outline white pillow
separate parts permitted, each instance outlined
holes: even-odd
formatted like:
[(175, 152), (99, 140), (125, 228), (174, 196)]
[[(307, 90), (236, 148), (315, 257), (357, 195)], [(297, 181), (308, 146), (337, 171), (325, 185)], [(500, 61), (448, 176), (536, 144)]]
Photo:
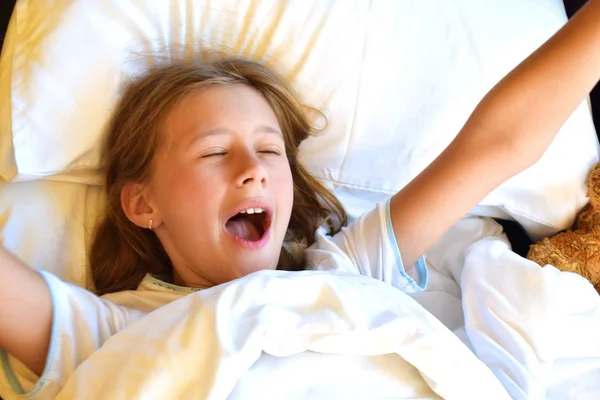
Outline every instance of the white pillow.
[[(98, 141), (124, 78), (137, 74), (153, 60), (151, 55), (171, 44), (180, 45), (181, 53), (192, 54), (199, 43), (270, 62), (294, 82), (309, 104), (325, 109), (331, 123), (324, 135), (307, 140), (302, 146), (300, 157), (309, 170), (335, 190), (353, 217), (372, 207), (373, 202), (393, 194), (423, 169), (455, 136), (479, 100), (506, 73), (564, 24), (566, 17), (561, 0), (418, 0), (409, 1), (233, 0), (183, 2), (140, 0), (64, 0), (53, 2), (18, 0), (7, 40), (14, 53), (3, 54), (3, 65), (9, 64), (12, 72), (0, 75), (0, 98), (12, 97), (10, 115), (0, 115), (0, 143), (10, 141), (14, 147), (14, 164), (10, 147), (3, 145), (0, 157), (0, 174), (7, 179), (23, 180), (45, 178), (98, 184), (99, 149)], [(480, 215), (515, 218), (536, 238), (570, 226), (577, 210), (586, 202), (584, 182), (588, 170), (599, 158), (598, 144), (587, 103), (582, 105), (565, 126), (541, 161), (489, 195), (473, 212)]]
[(49, 271), (67, 281), (83, 287), (88, 283), (88, 267), (86, 250), (89, 244), (94, 227), (99, 218), (99, 213), (103, 210), (104, 196), (102, 187), (73, 183), (42, 180), (25, 182), (13, 182), (6, 184), (0, 184), (0, 244), (16, 255), (30, 267)]

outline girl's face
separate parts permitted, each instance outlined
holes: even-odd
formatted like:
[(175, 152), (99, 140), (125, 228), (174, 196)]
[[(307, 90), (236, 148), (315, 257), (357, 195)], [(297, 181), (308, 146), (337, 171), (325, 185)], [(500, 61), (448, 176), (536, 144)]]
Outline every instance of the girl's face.
[(214, 85), (190, 93), (170, 111), (162, 126), (163, 144), (155, 159), (153, 176), (143, 196), (152, 215), (155, 231), (174, 264), (174, 283), (194, 287), (206, 287), (229, 281), (255, 271), (276, 268), (291, 214), (293, 199), (293, 182), (290, 167), (286, 157), (283, 135), (275, 114), (264, 98), (255, 89), (240, 84), (236, 85)]

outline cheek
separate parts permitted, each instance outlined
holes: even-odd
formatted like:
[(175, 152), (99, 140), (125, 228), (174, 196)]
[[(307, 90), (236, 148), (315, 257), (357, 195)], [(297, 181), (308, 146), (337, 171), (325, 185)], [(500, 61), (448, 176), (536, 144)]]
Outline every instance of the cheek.
[[(163, 169), (156, 181), (155, 189), (161, 210), (169, 210), (169, 214), (175, 214), (184, 213), (191, 216), (190, 213), (200, 212), (207, 207), (207, 199), (214, 198), (216, 186), (214, 182), (216, 178), (214, 175), (203, 173), (192, 166), (185, 166), (172, 164), (168, 167)], [(207, 188), (212, 188), (209, 195)]]
[(294, 184), (292, 174), (289, 165), (285, 167), (278, 168), (277, 183), (277, 191), (280, 195), (282, 201), (285, 201), (286, 208), (289, 208), (290, 212), (293, 204), (294, 192)]

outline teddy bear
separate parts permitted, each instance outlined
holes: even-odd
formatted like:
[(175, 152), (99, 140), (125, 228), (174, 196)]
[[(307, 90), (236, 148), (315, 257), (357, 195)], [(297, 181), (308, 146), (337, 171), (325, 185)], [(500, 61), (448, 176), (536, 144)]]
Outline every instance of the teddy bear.
[(592, 167), (587, 183), (588, 188), (587, 193), (589, 200), (588, 204), (583, 208), (578, 216), (572, 229), (559, 233), (552, 237), (543, 239), (539, 242), (530, 246), (527, 258), (542, 266), (549, 264), (554, 266), (560, 270), (576, 273), (589, 280), (600, 294), (600, 163)]

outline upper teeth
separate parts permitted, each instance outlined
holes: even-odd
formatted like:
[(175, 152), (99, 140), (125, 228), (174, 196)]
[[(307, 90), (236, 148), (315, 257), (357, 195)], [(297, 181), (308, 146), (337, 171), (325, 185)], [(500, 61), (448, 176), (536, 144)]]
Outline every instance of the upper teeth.
[(261, 208), (249, 208), (245, 210), (243, 210), (239, 213), (255, 214), (253, 213), (262, 213), (265, 211)]

